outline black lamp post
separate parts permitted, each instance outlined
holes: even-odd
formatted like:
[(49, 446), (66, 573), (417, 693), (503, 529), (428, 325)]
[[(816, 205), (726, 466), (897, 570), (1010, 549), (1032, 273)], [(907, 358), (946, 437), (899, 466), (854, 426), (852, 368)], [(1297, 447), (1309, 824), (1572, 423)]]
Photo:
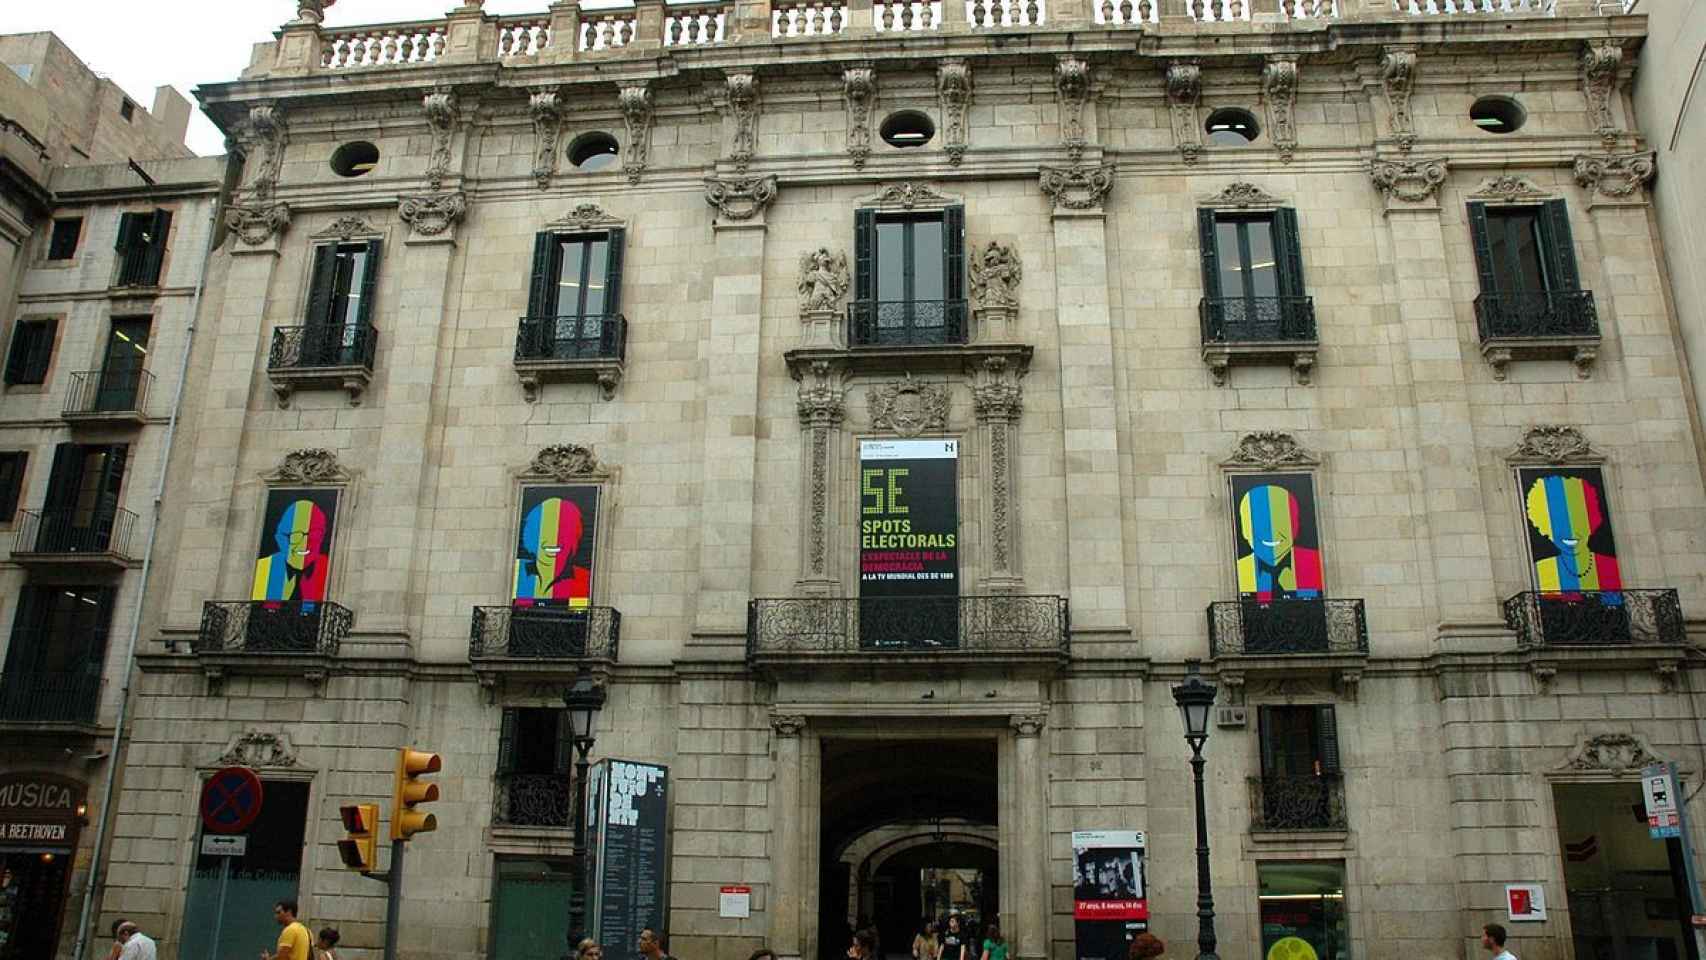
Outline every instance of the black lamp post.
[(1216, 939), (1204, 792), (1204, 760), (1202, 751), (1208, 737), (1209, 719), (1217, 694), (1216, 686), (1203, 680), (1199, 674), (1200, 661), (1190, 659), (1187, 663), (1189, 673), (1184, 682), (1171, 688), (1181, 714), (1187, 742), (1193, 751), (1192, 764), (1195, 784), (1198, 888), (1199, 949), (1198, 960), (1218, 960)]
[(573, 744), (576, 754), (574, 779), (573, 856), (576, 862), (577, 877), (569, 908), (571, 952), (586, 934), (586, 895), (590, 880), (590, 867), (586, 846), (586, 784), (588, 773), (588, 754), (594, 742), (594, 722), (606, 699), (605, 688), (583, 669), (563, 695), (563, 701), (569, 713)]

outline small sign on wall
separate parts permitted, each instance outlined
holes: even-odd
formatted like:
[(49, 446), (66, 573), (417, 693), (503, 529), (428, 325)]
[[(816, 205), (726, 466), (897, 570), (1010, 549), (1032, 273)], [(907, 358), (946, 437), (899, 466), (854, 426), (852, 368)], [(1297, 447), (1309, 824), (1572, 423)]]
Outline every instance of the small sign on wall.
[(1510, 922), (1538, 922), (1547, 920), (1543, 889), (1540, 884), (1511, 884), (1506, 886), (1508, 910), (1508, 918)]
[(745, 919), (750, 917), (751, 901), (751, 887), (744, 885), (726, 885), (720, 887), (719, 906), (719, 916), (723, 918), (734, 918)]

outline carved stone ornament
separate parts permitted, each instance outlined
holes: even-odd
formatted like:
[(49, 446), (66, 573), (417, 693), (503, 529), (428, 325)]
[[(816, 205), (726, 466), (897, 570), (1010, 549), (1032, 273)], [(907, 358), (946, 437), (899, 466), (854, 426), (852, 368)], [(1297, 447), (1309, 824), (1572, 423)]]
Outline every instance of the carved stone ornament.
[(819, 360), (811, 363), (808, 368), (795, 371), (799, 381), (797, 409), (802, 425), (830, 425), (842, 421), (845, 410), (842, 371), (826, 361)]
[(288, 736), (281, 733), (268, 733), (257, 730), (248, 730), (233, 737), (228, 743), (225, 750), (215, 761), (216, 767), (239, 766), (253, 768), (293, 768), (299, 765), (297, 752)]
[(281, 172), (284, 153), (289, 137), (282, 109), (274, 104), (266, 103), (251, 107), (248, 118), (239, 135), (239, 140), (247, 146), (257, 147), (261, 154), (249, 185), (249, 192), (254, 201), (265, 201), (271, 198)]
[(1639, 195), (1641, 188), (1654, 179), (1656, 172), (1656, 151), (1619, 155), (1593, 155), (1577, 157), (1574, 164), (1575, 180), (1582, 186), (1591, 189), (1595, 195), (1615, 199), (1624, 199)]
[(1255, 184), (1244, 181), (1238, 181), (1230, 184), (1218, 193), (1202, 199), (1202, 205), (1211, 208), (1233, 208), (1238, 209), (1261, 208), (1274, 208), (1283, 206), (1283, 200), (1268, 193)]
[(275, 202), (237, 203), (230, 205), (224, 213), (225, 225), (241, 243), (250, 246), (259, 246), (267, 243), (276, 235), (282, 234), (289, 225), (291, 214), (288, 204), (282, 201)]
[(1073, 210), (1092, 210), (1100, 207), (1113, 185), (1113, 168), (1111, 164), (1098, 166), (1080, 163), (1071, 167), (1040, 166), (1040, 187), (1050, 198), (1055, 207)]
[(944, 150), (951, 165), (960, 165), (969, 146), (969, 127), (967, 121), (967, 113), (972, 93), (972, 77), (970, 64), (965, 59), (949, 58), (939, 62), (937, 73), (937, 89), (943, 117)]
[(1266, 470), (1294, 467), (1309, 467), (1320, 466), (1320, 457), (1306, 448), (1290, 433), (1265, 431), (1250, 433), (1241, 438), (1232, 455), (1223, 462), (1223, 466), (1256, 468)]
[(1447, 177), (1447, 158), (1413, 159), (1407, 158), (1397, 160), (1379, 159), (1373, 160), (1372, 177), (1375, 186), (1391, 200), (1420, 204), (1434, 199)]
[(578, 204), (562, 217), (546, 225), (549, 230), (583, 231), (622, 226), (623, 222), (609, 214), (595, 202), (584, 202)]
[(770, 714), (769, 721), (775, 736), (782, 738), (791, 738), (798, 737), (804, 730), (807, 724), (807, 719), (804, 715), (786, 714)]
[(726, 79), (726, 86), (729, 109), (735, 126), (730, 157), (738, 171), (745, 172), (755, 152), (759, 109), (758, 79), (752, 72), (730, 73)]
[(413, 235), (427, 237), (442, 235), (464, 216), (467, 208), (465, 195), (459, 191), (442, 193), (402, 196), (399, 201), (399, 217), (411, 226)]
[(265, 478), (270, 482), (280, 484), (334, 484), (347, 483), (352, 476), (340, 463), (335, 452), (322, 448), (306, 448), (290, 452), (281, 460), (276, 470)]
[(296, 0), (297, 6), (297, 23), (307, 23), (318, 24), (322, 23), (325, 9), (333, 5), (336, 0)]
[(801, 256), (798, 287), (801, 311), (806, 313), (836, 310), (850, 287), (851, 281), (847, 256), (842, 252), (832, 252), (827, 248), (820, 247)]
[(1087, 136), (1083, 117), (1085, 105), (1090, 95), (1090, 70), (1087, 62), (1077, 57), (1063, 56), (1057, 58), (1054, 74), (1056, 89), (1061, 111), (1061, 137), (1070, 158), (1075, 162), (1080, 159), (1087, 142)]
[(423, 111), (432, 133), (432, 147), (427, 172), (428, 184), (433, 191), (441, 189), (451, 164), (451, 142), (457, 114), (456, 96), (449, 88), (439, 88), (423, 96)]
[(876, 89), (874, 69), (869, 64), (847, 68), (843, 73), (843, 85), (846, 104), (847, 150), (855, 169), (863, 169), (871, 150), (871, 138), (870, 121)]
[(943, 386), (914, 380), (909, 372), (904, 380), (893, 381), (879, 388), (873, 388), (867, 391), (873, 429), (888, 430), (902, 437), (915, 437), (929, 431), (946, 430), (950, 401), (948, 390)]
[(1602, 463), (1606, 458), (1589, 443), (1578, 427), (1570, 425), (1536, 425), (1528, 428), (1517, 445), (1506, 457), (1511, 462), (1557, 465)]
[(535, 133), (536, 149), (533, 171), (534, 180), (541, 189), (548, 188), (558, 169), (558, 144), (560, 136), (563, 111), (560, 92), (555, 88), (535, 90), (530, 96), (529, 109)]
[(1168, 64), (1166, 71), (1166, 83), (1172, 127), (1176, 146), (1187, 164), (1195, 163), (1202, 150), (1201, 131), (1196, 119), (1201, 87), (1201, 70), (1197, 60), (1176, 60)]
[(1412, 149), (1416, 138), (1410, 104), (1417, 62), (1416, 48), (1407, 46), (1393, 46), (1383, 48), (1380, 61), (1382, 85), (1389, 109), (1393, 134), (1401, 150), (1407, 152)]
[(1009, 421), (1017, 419), (1022, 409), (1023, 392), (1019, 379), (1025, 371), (1015, 368), (1005, 357), (986, 357), (979, 368), (971, 370), (973, 377), (972, 392), (975, 414), (980, 422), (999, 420)]
[(318, 239), (337, 239), (347, 241), (359, 236), (377, 237), (379, 233), (360, 216), (351, 215), (337, 218), (312, 236)]
[(608, 472), (590, 447), (577, 444), (560, 444), (545, 447), (532, 459), (526, 471), (527, 476), (563, 481), (602, 477)]
[(1009, 717), (1011, 727), (1018, 736), (1024, 738), (1035, 737), (1039, 735), (1046, 724), (1047, 718), (1045, 714), (1016, 714)]
[(1288, 163), (1292, 160), (1297, 144), (1297, 134), (1294, 114), (1298, 80), (1298, 61), (1296, 57), (1275, 57), (1268, 58), (1262, 73), (1262, 88), (1267, 107), (1270, 126), (1270, 136), (1279, 151), (1282, 161)]
[(926, 183), (909, 182), (887, 186), (874, 198), (873, 205), (884, 207), (898, 207), (910, 210), (918, 206), (945, 206), (954, 202), (952, 198), (940, 193)]
[(654, 116), (652, 95), (649, 83), (644, 80), (618, 85), (618, 104), (623, 114), (628, 144), (622, 154), (625, 174), (631, 183), (638, 183), (649, 161), (649, 148)]
[(1665, 761), (1652, 752), (1645, 742), (1633, 735), (1624, 733), (1603, 733), (1582, 739), (1572, 750), (1564, 762), (1554, 769), (1559, 772), (1597, 772), (1623, 774)]
[(1608, 148), (1615, 145), (1619, 129), (1612, 107), (1612, 100), (1623, 56), (1622, 44), (1616, 40), (1591, 40), (1584, 43), (1580, 63), (1582, 86), (1588, 102), (1590, 115), (1597, 131)]
[(1022, 279), (1022, 264), (1016, 251), (1010, 246), (1000, 244), (992, 240), (980, 250), (975, 248), (969, 266), (972, 300), (974, 307), (1012, 307), (1017, 305), (1017, 289)]
[(1503, 175), (1485, 181), (1469, 196), (1473, 199), (1487, 199), (1507, 202), (1542, 201), (1554, 196), (1541, 189), (1529, 179), (1516, 175)]
[(716, 209), (718, 218), (733, 221), (744, 221), (752, 218), (763, 211), (776, 196), (778, 191), (778, 180), (773, 174), (760, 177), (738, 178), (731, 179), (705, 178), (707, 202)]

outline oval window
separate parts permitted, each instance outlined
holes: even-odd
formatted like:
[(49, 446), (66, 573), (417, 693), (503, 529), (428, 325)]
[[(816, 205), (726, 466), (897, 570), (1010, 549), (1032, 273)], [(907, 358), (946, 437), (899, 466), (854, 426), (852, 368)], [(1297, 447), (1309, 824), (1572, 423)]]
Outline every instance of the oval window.
[(1248, 111), (1241, 109), (1220, 109), (1212, 112), (1205, 125), (1209, 146), (1236, 147), (1246, 146), (1257, 139), (1261, 130), (1254, 116)]
[(581, 135), (572, 142), (568, 149), (568, 158), (573, 166), (584, 172), (594, 172), (610, 168), (616, 163), (619, 153), (619, 144), (609, 133), (595, 132)]
[(918, 111), (901, 111), (887, 116), (880, 127), (880, 135), (885, 142), (897, 148), (907, 148), (925, 145), (933, 139), (935, 128), (933, 122), (928, 115)]
[(375, 168), (379, 159), (379, 150), (374, 144), (364, 141), (354, 141), (341, 146), (332, 154), (331, 167), (339, 176), (351, 178), (365, 175)]
[(1507, 134), (1515, 132), (1522, 127), (1526, 119), (1526, 111), (1517, 101), (1509, 97), (1499, 96), (1480, 97), (1472, 106), (1470, 116), (1474, 125), (1482, 131), (1495, 134)]

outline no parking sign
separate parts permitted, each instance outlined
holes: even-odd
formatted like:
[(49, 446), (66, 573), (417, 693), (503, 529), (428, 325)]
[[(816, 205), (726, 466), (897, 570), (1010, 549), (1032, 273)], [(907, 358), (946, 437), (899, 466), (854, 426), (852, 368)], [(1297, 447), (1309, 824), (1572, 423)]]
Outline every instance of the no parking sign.
[(263, 792), (261, 782), (253, 770), (246, 767), (227, 767), (214, 772), (205, 783), (201, 792), (200, 813), (204, 829), (207, 833), (226, 834), (240, 833), (251, 826), (261, 811)]

